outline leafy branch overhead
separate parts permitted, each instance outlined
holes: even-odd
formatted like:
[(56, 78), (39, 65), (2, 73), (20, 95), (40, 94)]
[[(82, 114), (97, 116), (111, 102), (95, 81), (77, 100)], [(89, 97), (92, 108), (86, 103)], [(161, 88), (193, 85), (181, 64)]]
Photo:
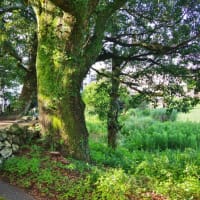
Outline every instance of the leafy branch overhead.
[[(190, 79), (196, 79), (199, 61), (200, 40), (199, 23), (199, 5), (193, 2), (181, 5), (179, 1), (175, 1), (171, 4), (164, 2), (161, 4), (149, 2), (143, 3), (137, 2), (134, 7), (129, 3), (110, 19), (110, 31), (106, 32), (104, 39), (104, 45), (100, 54), (97, 59), (97, 61), (108, 61), (112, 59), (119, 59), (124, 61), (123, 66), (118, 66), (121, 70), (121, 82), (124, 83), (138, 91), (140, 91), (136, 85), (139, 85), (139, 80), (146, 79), (150, 81), (157, 73), (157, 78), (160, 76), (164, 76), (173, 79), (179, 80), (177, 83), (183, 79), (187, 82)], [(123, 67), (125, 63), (127, 67)]]

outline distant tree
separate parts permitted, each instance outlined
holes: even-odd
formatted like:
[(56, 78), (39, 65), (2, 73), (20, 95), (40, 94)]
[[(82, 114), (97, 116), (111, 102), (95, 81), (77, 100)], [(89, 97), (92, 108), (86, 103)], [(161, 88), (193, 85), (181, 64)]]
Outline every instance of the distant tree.
[[(100, 81), (93, 82), (87, 85), (83, 90), (82, 96), (87, 108), (87, 111), (91, 114), (97, 114), (100, 119), (104, 121), (107, 120), (107, 117), (110, 104), (110, 98), (109, 94), (110, 94), (112, 88), (111, 87), (112, 85), (109, 80), (103, 79), (98, 80)], [(125, 87), (120, 87), (119, 90), (119, 97), (120, 101), (118, 102), (117, 103), (119, 112), (122, 110), (123, 102), (127, 102), (129, 99), (129, 93), (126, 89)]]
[[(14, 1), (10, 0), (1, 2), (0, 18), (1, 34), (1, 41), (0, 50), (1, 54), (0, 56), (1, 66), (3, 69), (4, 73), (1, 74), (7, 83), (7, 88), (10, 82), (23, 84), (22, 92), (19, 98), (21, 103), (20, 114), (22, 115), (27, 113), (29, 109), (32, 102), (36, 100), (37, 91), (36, 70), (36, 60), (37, 44), (36, 23), (36, 19), (32, 9), (24, 4), (23, 1)], [(15, 76), (13, 79), (10, 79), (8, 74), (13, 74), (14, 72)]]
[[(200, 7), (197, 1), (177, 1), (172, 2), (164, 1), (134, 1), (130, 1), (115, 15), (109, 20), (112, 25), (110, 29), (106, 34), (102, 51), (97, 60), (100, 61), (106, 61), (110, 60), (111, 70), (100, 72), (99, 74), (103, 75), (110, 79), (112, 84), (112, 90), (110, 94), (110, 110), (108, 116), (108, 145), (114, 148), (116, 147), (117, 127), (117, 109), (118, 88), (120, 84), (125, 84), (133, 90), (139, 93), (156, 104), (156, 97), (163, 97), (164, 102), (168, 107), (169, 111), (176, 107), (177, 110), (186, 111), (192, 105), (198, 102), (198, 99), (192, 99), (186, 95), (181, 84), (184, 80), (185, 83), (193, 82), (193, 88), (197, 91), (199, 79), (197, 72), (199, 69), (200, 31), (199, 22)], [(182, 97), (181, 100), (176, 97)]]

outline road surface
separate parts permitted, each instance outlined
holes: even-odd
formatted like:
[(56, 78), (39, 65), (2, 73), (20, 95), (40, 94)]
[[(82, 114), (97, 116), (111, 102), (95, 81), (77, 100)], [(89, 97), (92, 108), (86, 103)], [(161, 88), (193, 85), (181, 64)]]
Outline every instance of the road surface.
[(35, 199), (26, 193), (22, 190), (16, 187), (4, 182), (1, 179), (0, 181), (0, 197), (6, 198), (4, 199), (7, 200), (35, 200)]

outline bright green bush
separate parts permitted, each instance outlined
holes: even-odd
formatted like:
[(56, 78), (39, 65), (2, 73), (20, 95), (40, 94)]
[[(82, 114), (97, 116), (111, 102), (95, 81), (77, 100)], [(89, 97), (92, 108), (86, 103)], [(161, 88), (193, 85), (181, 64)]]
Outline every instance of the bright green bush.
[(119, 169), (112, 169), (100, 176), (95, 184), (96, 188), (93, 193), (93, 195), (92, 199), (95, 200), (109, 200), (113, 199), (124, 200), (128, 199), (126, 195), (129, 193), (131, 185), (130, 184), (130, 177), (126, 174), (125, 174), (123, 170)]
[[(110, 102), (110, 97), (111, 85), (108, 81), (102, 80), (100, 81), (91, 83), (84, 88), (82, 95), (84, 101), (86, 105), (86, 108), (89, 114), (97, 114), (101, 120), (106, 120)], [(130, 98), (128, 90), (124, 87), (120, 87), (119, 90), (119, 95), (120, 103), (121, 101), (124, 105), (125, 108), (128, 104), (129, 98)]]
[(175, 182), (174, 183), (173, 179), (166, 180), (159, 183), (155, 186), (157, 191), (163, 194), (169, 198), (171, 200), (180, 200), (178, 199), (184, 200), (188, 200), (192, 199), (195, 200), (199, 200), (200, 198), (200, 183), (198, 179), (188, 177), (184, 179), (186, 180)]
[(97, 83), (95, 82), (93, 82), (87, 86), (86, 87), (83, 91), (83, 94), (82, 92), (83, 99), (86, 105), (86, 107), (90, 113), (96, 114), (102, 119), (106, 119), (108, 110), (109, 102), (109, 95), (110, 85), (107, 83), (102, 81)]
[(92, 183), (89, 176), (85, 178), (77, 181), (70, 181), (65, 190), (65, 194), (63, 195), (61, 199), (66, 200), (71, 199), (82, 200), (84, 199), (91, 200), (92, 196), (91, 195), (93, 187), (92, 189)]
[(129, 179), (134, 180), (134, 184), (128, 191), (134, 191), (134, 195), (139, 195), (139, 199), (143, 199), (141, 197), (141, 193), (144, 194), (144, 191), (156, 191), (157, 194), (162, 194), (167, 197), (171, 200), (180, 199), (188, 199), (192, 198), (198, 200), (199, 198), (199, 193), (200, 155), (200, 151), (188, 148), (183, 151), (177, 150), (173, 150), (157, 151), (151, 152), (134, 150), (133, 152), (129, 152), (126, 148), (119, 148), (115, 151), (112, 151), (104, 146), (97, 144), (91, 146), (91, 150), (92, 157), (95, 161), (98, 164), (111, 167), (117, 167), (122, 169), (129, 175)]

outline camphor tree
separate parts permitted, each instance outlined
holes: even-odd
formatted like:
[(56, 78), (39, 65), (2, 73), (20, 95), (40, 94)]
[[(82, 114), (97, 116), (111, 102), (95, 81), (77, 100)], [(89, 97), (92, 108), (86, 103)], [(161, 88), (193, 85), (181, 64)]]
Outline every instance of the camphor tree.
[(80, 92), (82, 82), (90, 67), (95, 61), (102, 47), (102, 40), (104, 36), (104, 32), (107, 27), (108, 18), (118, 9), (123, 6), (126, 1), (122, 0), (107, 1), (105, 0), (55, 0), (30, 0), (26, 3), (32, 5), (36, 14), (38, 26), (38, 45), (36, 66), (37, 66), (38, 95), (39, 113), (39, 117), (42, 127), (42, 133), (50, 140), (52, 144), (64, 154), (70, 155), (78, 159), (89, 160), (88, 135), (85, 123), (84, 114), (84, 105), (81, 99)]
[(109, 60), (113, 70), (99, 74), (106, 76), (111, 79), (112, 87), (110, 94), (110, 109), (108, 113), (108, 145), (115, 149), (116, 145), (116, 140), (118, 128), (117, 118), (118, 110), (117, 101), (119, 84), (122, 83), (127, 85), (141, 94), (145, 94), (152, 100), (161, 95), (170, 108), (175, 107), (180, 110), (186, 106), (186, 102), (190, 103), (190, 98), (187, 96), (181, 100), (177, 100), (177, 96), (185, 96), (184, 91), (180, 84), (182, 81), (189, 82), (193, 81), (193, 88), (198, 88), (199, 52), (200, 36), (199, 17), (200, 11), (198, 2), (194, 1), (160, 1), (160, 4), (156, 1), (130, 1), (117, 14), (110, 19), (112, 27), (106, 34), (102, 51), (97, 60), (102, 61)]
[[(0, 46), (0, 57), (1, 67), (3, 68), (4, 74), (2, 72), (3, 79), (8, 83), (7, 87), (12, 87), (8, 84), (19, 84), (23, 84), (22, 91), (19, 98), (20, 105), (19, 110), (20, 115), (26, 114), (29, 109), (32, 102), (36, 100), (37, 91), (36, 70), (36, 60), (37, 44), (36, 23), (36, 19), (32, 9), (30, 6), (28, 7), (20, 0), (16, 1), (11, 0), (7, 1), (1, 1), (0, 18), (1, 33)], [(13, 79), (8, 77), (12, 75)]]

